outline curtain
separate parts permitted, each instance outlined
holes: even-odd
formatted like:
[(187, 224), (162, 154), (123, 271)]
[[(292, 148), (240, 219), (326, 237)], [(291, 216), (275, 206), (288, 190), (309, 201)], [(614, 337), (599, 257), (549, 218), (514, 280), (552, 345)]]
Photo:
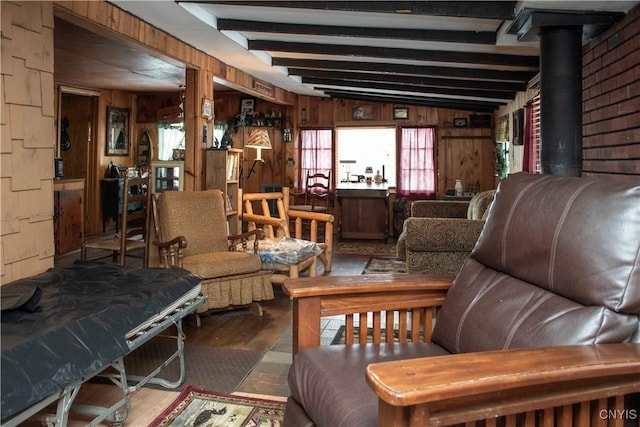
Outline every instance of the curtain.
[(300, 156), (298, 182), (298, 189), (302, 191), (306, 190), (306, 176), (308, 172), (311, 175), (317, 173), (329, 174), (332, 170), (332, 161), (333, 157), (332, 142), (332, 130), (328, 129), (305, 129), (300, 131)]
[(430, 127), (422, 127), (418, 128), (402, 128), (401, 133), (399, 163), (399, 168), (398, 195), (412, 199), (419, 198), (430, 198), (435, 196), (436, 189), (435, 174), (435, 129)]
[(173, 148), (184, 148), (185, 134), (182, 128), (182, 124), (178, 126), (159, 126), (158, 132), (159, 134), (159, 147), (158, 160), (172, 160), (173, 156)]

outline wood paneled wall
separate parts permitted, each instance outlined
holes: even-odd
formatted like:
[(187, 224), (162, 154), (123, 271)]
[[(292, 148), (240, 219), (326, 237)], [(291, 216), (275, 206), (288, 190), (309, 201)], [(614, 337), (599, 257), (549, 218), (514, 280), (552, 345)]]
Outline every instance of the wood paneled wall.
[[(466, 127), (460, 128), (452, 126), (455, 118), (469, 118), (474, 112), (398, 104), (365, 102), (354, 100), (319, 98), (300, 96), (294, 115), (297, 128), (314, 127), (368, 126), (389, 125), (398, 127), (407, 126), (435, 126), (437, 133), (437, 197), (442, 198), (448, 188), (453, 188), (456, 179), (461, 178), (465, 187), (469, 184), (479, 184), (482, 190), (494, 189), (496, 184), (493, 161), (495, 150), (493, 139), (493, 127), (476, 128)], [(397, 107), (408, 108), (408, 119), (393, 119), (393, 110)], [(361, 107), (364, 111), (366, 119), (353, 120), (353, 107)], [(302, 109), (306, 109), (306, 121), (302, 120)]]

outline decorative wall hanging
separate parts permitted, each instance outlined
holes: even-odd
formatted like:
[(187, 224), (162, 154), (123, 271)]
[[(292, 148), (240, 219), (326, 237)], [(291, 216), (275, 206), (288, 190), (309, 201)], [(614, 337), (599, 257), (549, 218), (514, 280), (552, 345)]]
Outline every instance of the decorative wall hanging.
[(60, 144), (60, 148), (62, 151), (66, 151), (70, 149), (71, 147), (71, 142), (67, 129), (69, 126), (69, 121), (67, 117), (65, 116), (61, 121), (60, 125), (61, 127)]
[(454, 118), (453, 121), (453, 126), (456, 127), (467, 127), (468, 120), (466, 119), (468, 118)]
[(255, 99), (251, 98), (242, 98), (240, 101), (240, 114), (246, 114), (250, 115), (254, 113), (255, 105)]
[(523, 133), (524, 119), (524, 109), (522, 108), (513, 112), (513, 145), (523, 145), (524, 143)]
[(393, 119), (408, 119), (408, 108), (404, 108), (396, 107), (393, 110)]
[(203, 100), (202, 107), (202, 117), (208, 120), (212, 120), (214, 116), (213, 113), (212, 101), (208, 99), (204, 98)]
[(129, 152), (129, 109), (113, 107), (107, 107), (106, 140), (106, 156), (128, 156)]

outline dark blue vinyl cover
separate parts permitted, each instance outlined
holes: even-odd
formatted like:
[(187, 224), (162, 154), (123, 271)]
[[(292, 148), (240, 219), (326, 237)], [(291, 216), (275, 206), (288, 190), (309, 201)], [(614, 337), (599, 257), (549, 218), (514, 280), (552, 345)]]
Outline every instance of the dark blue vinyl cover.
[[(77, 262), (71, 266), (63, 268), (53, 268), (41, 274), (13, 282), (0, 288), (0, 296), (11, 296), (14, 302), (16, 294), (36, 295), (40, 298), (38, 311), (15, 308), (1, 311), (1, 379), (1, 420), (6, 419), (70, 385), (83, 380), (89, 375), (130, 352), (125, 337), (128, 332), (169, 305), (198, 284), (200, 279), (177, 267), (168, 269), (156, 268), (148, 269), (89, 262)], [(42, 292), (34, 292), (38, 287)]]

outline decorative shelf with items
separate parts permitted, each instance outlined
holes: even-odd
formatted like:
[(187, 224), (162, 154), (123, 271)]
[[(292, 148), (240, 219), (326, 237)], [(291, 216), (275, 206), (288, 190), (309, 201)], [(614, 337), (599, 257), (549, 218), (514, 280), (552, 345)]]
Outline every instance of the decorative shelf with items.
[(266, 127), (279, 129), (284, 135), (285, 131), (286, 117), (272, 113), (271, 115), (242, 113), (235, 116), (230, 122), (230, 126), (235, 134), (238, 130), (238, 128), (245, 127)]
[(229, 234), (238, 234), (240, 229), (239, 222), (239, 215), (237, 210), (242, 160), (242, 149), (231, 149), (221, 150), (211, 149), (206, 151), (206, 189), (220, 189), (224, 195)]
[(152, 169), (152, 193), (157, 194), (167, 191), (182, 191), (184, 186), (184, 161), (155, 161), (151, 163)]

